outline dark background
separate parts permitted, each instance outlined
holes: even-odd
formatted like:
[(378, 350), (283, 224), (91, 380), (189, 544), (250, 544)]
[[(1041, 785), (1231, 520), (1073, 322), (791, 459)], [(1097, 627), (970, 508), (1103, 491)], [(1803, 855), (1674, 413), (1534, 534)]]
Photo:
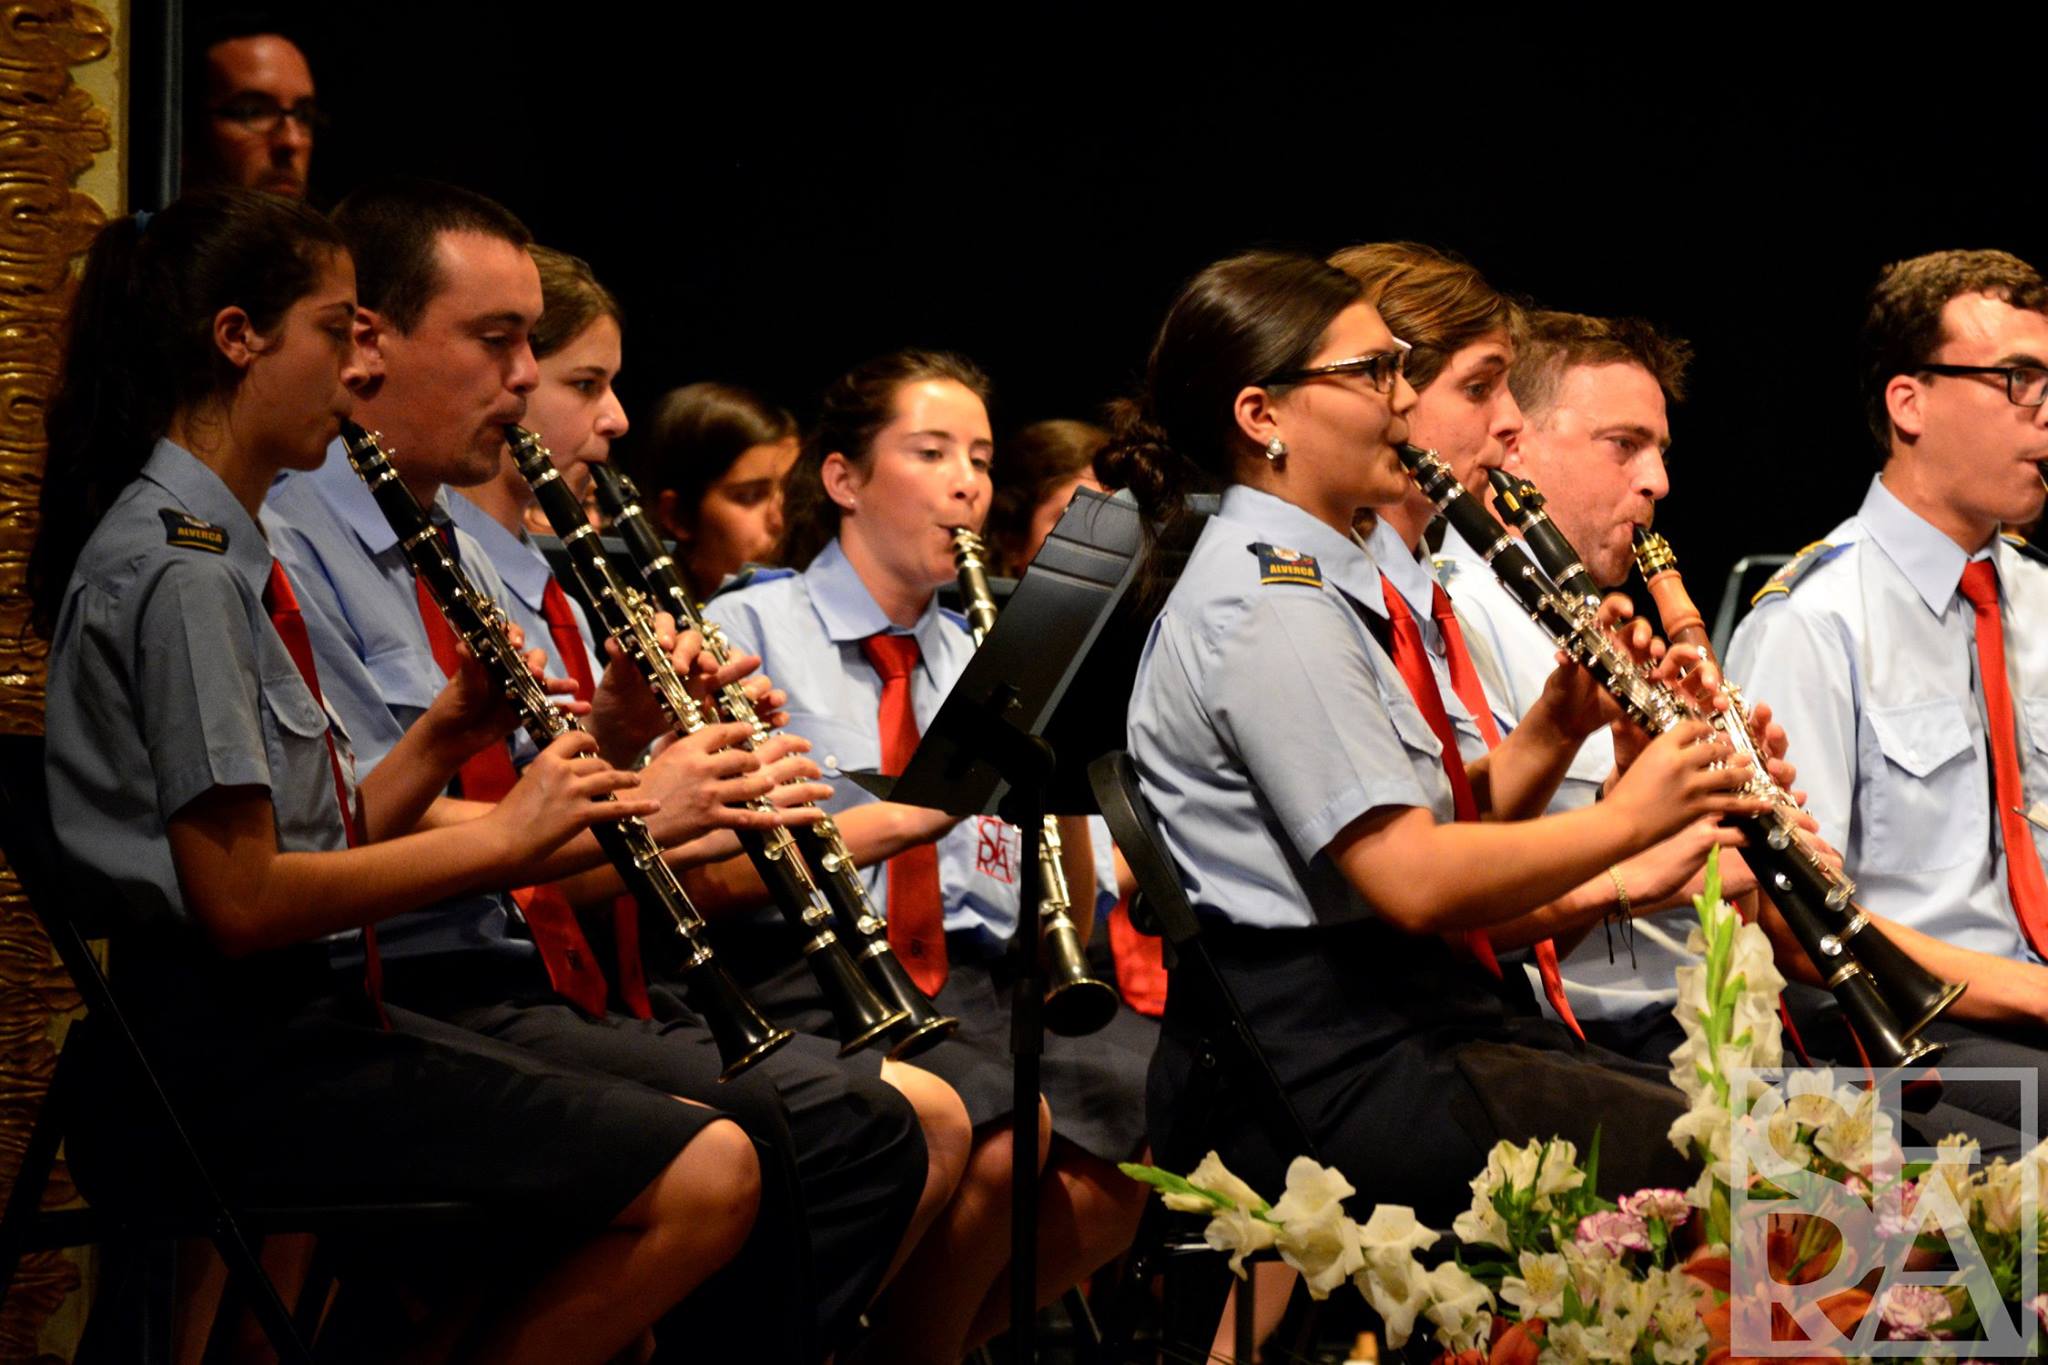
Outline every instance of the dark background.
[[(1044, 416), (1090, 416), (1133, 383), (1156, 323), (1180, 281), (1208, 261), (1255, 244), (1327, 251), (1354, 241), (1410, 237), (1458, 250), (1499, 286), (1551, 307), (1646, 316), (1697, 346), (1691, 397), (1673, 416), (1672, 494), (1659, 513), (1696, 594), (1710, 611), (1735, 557), (1798, 548), (1853, 511), (1875, 465), (1858, 406), (1852, 355), (1863, 294), (1881, 263), (1941, 246), (1998, 246), (2041, 261), (2042, 113), (2033, 36), (1990, 12), (1928, 11), (1903, 30), (1843, 14), (1839, 27), (1794, 27), (1780, 9), (1441, 10), (1417, 19), (1384, 4), (1139, 15), (1084, 8), (980, 7), (825, 18), (780, 6), (352, 3), (287, 10), (334, 122), (315, 148), (312, 198), (329, 205), (362, 177), (390, 170), (442, 176), (493, 194), (525, 218), (541, 240), (589, 258), (629, 311), (623, 397), (635, 416), (667, 386), (712, 377), (757, 387), (804, 415), (826, 381), (864, 356), (913, 342), (966, 351), (994, 374), (1000, 433)], [(189, 27), (215, 6), (190, 4)]]

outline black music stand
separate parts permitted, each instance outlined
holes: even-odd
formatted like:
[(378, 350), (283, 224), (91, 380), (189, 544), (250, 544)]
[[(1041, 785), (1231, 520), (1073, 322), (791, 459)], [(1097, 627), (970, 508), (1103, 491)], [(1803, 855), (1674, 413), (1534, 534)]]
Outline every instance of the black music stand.
[(962, 677), (954, 684), (900, 777), (848, 774), (876, 795), (961, 816), (998, 814), (1024, 835), (1018, 927), (1010, 947), (1014, 971), (1012, 1041), (1014, 1072), (1011, 1304), (1011, 1361), (1020, 1365), (1035, 1361), (1037, 1166), (1021, 1155), (1035, 1151), (1044, 983), (1034, 908), (1040, 900), (1038, 846), (1044, 814), (1095, 814), (1087, 769), (1096, 756), (1123, 745), (1125, 709), (1145, 629), (1130, 598), (1141, 560), (1142, 522), (1134, 503), (1082, 488), (1066, 510)]

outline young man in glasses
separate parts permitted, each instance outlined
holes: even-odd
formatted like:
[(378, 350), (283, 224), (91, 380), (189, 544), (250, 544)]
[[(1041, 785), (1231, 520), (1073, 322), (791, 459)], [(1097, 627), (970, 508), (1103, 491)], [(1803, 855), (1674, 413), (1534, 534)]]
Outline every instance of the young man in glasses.
[[(1924, 967), (1970, 988), (1924, 1035), (1949, 1045), (1945, 1066), (2039, 1066), (2048, 1034), (2048, 885), (2041, 872), (2048, 822), (2048, 569), (1998, 532), (2041, 515), (2048, 431), (2048, 283), (2027, 263), (2000, 251), (1937, 251), (1887, 267), (1873, 290), (1863, 334), (1865, 416), (1884, 459), (1857, 513), (1800, 554), (1766, 585), (1728, 650), (1727, 673), (1774, 703), (1822, 836), (1842, 851), (1861, 903)], [(1949, 1098), (2007, 1123), (2019, 1117), (2017, 1086), (1951, 1085)]]
[(225, 19), (197, 40), (187, 79), (194, 106), (187, 109), (185, 187), (226, 186), (256, 189), (299, 199), (305, 196), (315, 130), (320, 120), (312, 74), (304, 53), (271, 22), (252, 14)]

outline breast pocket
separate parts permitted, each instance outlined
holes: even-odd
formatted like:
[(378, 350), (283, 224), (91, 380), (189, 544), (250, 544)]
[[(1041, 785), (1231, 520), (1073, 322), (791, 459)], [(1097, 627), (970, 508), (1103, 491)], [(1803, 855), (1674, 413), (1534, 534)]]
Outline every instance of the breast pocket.
[(833, 785), (835, 795), (824, 805), (834, 811), (875, 798), (845, 775), (854, 772), (873, 772), (881, 769), (879, 743), (873, 732), (818, 713), (793, 713), (787, 728), (788, 732), (806, 739), (812, 745), (808, 755), (821, 769), (823, 780)]
[(1988, 787), (1985, 766), (1975, 760), (1976, 744), (1962, 700), (1950, 698), (1894, 707), (1868, 708), (1865, 713), (1877, 748), (1859, 782), (1866, 796), (1867, 827), (1858, 865), (1873, 873), (1916, 873), (1945, 868), (1982, 856), (1988, 840)]
[(316, 850), (344, 846), (341, 806), (328, 746), (329, 718), (296, 672), (266, 674), (261, 682), (261, 698), (266, 720), (265, 743), (271, 774), (271, 794), (281, 850)]
[[(2023, 765), (2022, 784), (2026, 791), (2022, 804), (2023, 811), (2039, 813), (2048, 820), (2048, 697), (2030, 697), (2022, 700), (2023, 714), (2028, 734), (2028, 745), (2021, 750), (2020, 757)], [(2048, 864), (2048, 830), (2030, 820), (2029, 826), (2044, 862)]]
[(1456, 818), (1455, 802), (1445, 770), (1442, 744), (1417, 707), (1406, 695), (1393, 696), (1383, 689), (1381, 695), (1396, 735), (1423, 790), (1431, 794), (1431, 806), (1438, 819), (1446, 823)]

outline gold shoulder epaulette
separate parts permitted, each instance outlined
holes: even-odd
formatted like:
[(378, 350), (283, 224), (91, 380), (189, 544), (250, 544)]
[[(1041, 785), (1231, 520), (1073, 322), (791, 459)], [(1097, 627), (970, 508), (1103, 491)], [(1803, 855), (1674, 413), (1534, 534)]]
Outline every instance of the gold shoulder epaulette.
[(1757, 605), (1767, 596), (1778, 593), (1789, 593), (1810, 571), (1831, 558), (1847, 545), (1836, 545), (1823, 541), (1815, 541), (1802, 548), (1785, 564), (1779, 568), (1751, 598), (1751, 606)]

